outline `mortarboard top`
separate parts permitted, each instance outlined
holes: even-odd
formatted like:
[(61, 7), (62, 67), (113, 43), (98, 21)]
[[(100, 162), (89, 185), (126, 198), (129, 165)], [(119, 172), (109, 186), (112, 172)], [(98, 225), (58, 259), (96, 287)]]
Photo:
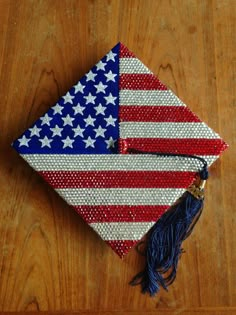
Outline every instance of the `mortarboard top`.
[[(149, 230), (162, 215), (185, 191), (192, 182), (201, 165), (199, 161), (178, 156), (158, 156), (148, 153), (155, 152), (202, 156), (210, 166), (228, 146), (211, 128), (203, 122), (138, 59), (123, 44), (119, 43), (106, 55), (44, 115), (40, 118), (14, 142), (13, 146), (19, 153), (83, 218), (112, 248), (120, 257), (124, 256)], [(129, 149), (140, 150), (146, 154), (129, 154)]]

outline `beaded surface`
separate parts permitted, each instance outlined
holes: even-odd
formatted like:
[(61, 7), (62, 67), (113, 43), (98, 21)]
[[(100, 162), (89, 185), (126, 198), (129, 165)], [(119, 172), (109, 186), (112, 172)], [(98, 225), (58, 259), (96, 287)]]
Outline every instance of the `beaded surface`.
[(25, 160), (65, 199), (120, 257), (124, 256), (148, 231), (161, 216), (184, 192), (193, 181), (197, 172), (202, 166), (199, 161), (178, 157), (164, 157), (147, 154), (128, 154), (129, 148), (151, 152), (187, 154), (202, 156), (210, 166), (228, 145), (217, 134), (204, 123), (171, 91), (126, 47), (119, 43), (103, 58), (44, 115), (13, 143), (14, 147)]

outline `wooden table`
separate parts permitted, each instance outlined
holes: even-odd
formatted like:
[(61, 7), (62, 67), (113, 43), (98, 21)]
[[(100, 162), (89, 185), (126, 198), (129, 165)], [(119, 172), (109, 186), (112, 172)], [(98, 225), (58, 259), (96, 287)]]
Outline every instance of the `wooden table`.
[[(128, 0), (35, 1), (25, 0), (0, 0), (0, 197), (0, 310), (5, 314), (9, 311), (45, 311), (48, 315), (60, 310), (64, 314), (72, 310), (81, 314), (171, 314), (231, 315), (236, 314), (235, 268), (236, 264), (235, 202), (235, 117), (236, 95), (235, 91), (236, 75), (236, 1), (186, 0), (182, 1)], [(124, 42), (163, 81), (208, 124), (224, 138), (231, 146), (211, 168), (211, 178), (207, 186), (206, 206), (203, 215), (192, 236), (183, 244), (187, 252), (181, 260), (176, 281), (167, 293), (163, 291), (155, 298), (141, 295), (139, 287), (129, 287), (128, 282), (144, 263), (134, 249), (122, 261), (80, 218), (10, 147), (11, 142), (36, 120), (118, 41)]]

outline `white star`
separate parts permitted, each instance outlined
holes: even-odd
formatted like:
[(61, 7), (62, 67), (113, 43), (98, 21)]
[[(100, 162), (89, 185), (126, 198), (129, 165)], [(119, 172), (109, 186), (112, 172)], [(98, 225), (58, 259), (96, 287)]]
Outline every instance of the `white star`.
[(84, 99), (86, 99), (86, 105), (90, 103), (95, 104), (95, 102), (96, 96), (94, 96), (90, 93), (86, 96), (84, 96)]
[(53, 118), (49, 117), (47, 113), (42, 117), (39, 119), (42, 121), (41, 125), (47, 124), (46, 125), (50, 126), (50, 122), (52, 119)]
[(106, 105), (111, 104), (116, 105), (115, 102), (115, 101), (117, 98), (118, 97), (114, 97), (111, 93), (107, 96), (104, 96), (104, 97), (106, 101)]
[(39, 139), (39, 140), (41, 143), (41, 148), (46, 147), (46, 146), (50, 148), (51, 148), (51, 144), (50, 144), (53, 140), (52, 139), (48, 139), (48, 138), (46, 135), (43, 139)]
[(79, 92), (83, 93), (84, 91), (85, 86), (83, 85), (79, 82), (77, 84), (73, 86), (75, 90), (74, 93), (77, 94)]
[(106, 58), (107, 63), (110, 59), (111, 60), (115, 62), (115, 56), (118, 54), (116, 54), (111, 51), (106, 55), (107, 60)]
[(58, 124), (57, 126), (56, 124), (54, 128), (50, 128), (51, 131), (53, 132), (52, 137), (57, 136), (62, 136), (61, 131), (62, 133), (63, 128), (59, 128)]
[(106, 129), (103, 129), (100, 125), (99, 127), (94, 129), (94, 130), (96, 133), (95, 138), (100, 137), (98, 136), (105, 137), (104, 132), (105, 134)]
[(96, 115), (102, 114), (100, 115), (105, 115), (104, 110), (105, 112), (106, 107), (103, 107), (101, 103), (97, 106), (93, 108), (96, 110)]
[(88, 117), (84, 119), (85, 123), (86, 123), (86, 127), (90, 125), (92, 126), (96, 126), (94, 124), (94, 122), (96, 119), (91, 117), (91, 115), (88, 116)]
[(79, 125), (75, 128), (72, 128), (72, 129), (74, 132), (74, 137), (81, 136), (79, 137), (83, 137), (83, 133), (85, 129), (81, 128)]
[(85, 148), (91, 147), (94, 148), (95, 147), (94, 144), (96, 141), (94, 138), (93, 140), (90, 136), (86, 139), (82, 141), (85, 142)]
[(96, 65), (97, 70), (104, 70), (105, 72), (105, 69), (106, 63), (104, 63), (100, 60)]
[(113, 125), (111, 126), (115, 126), (115, 121), (118, 120), (114, 118), (110, 115), (108, 118), (104, 118), (104, 121), (105, 119), (107, 123), (106, 126)]
[(100, 84), (94, 85), (97, 90), (96, 93), (100, 93), (100, 92), (105, 94), (105, 90), (107, 87), (107, 85), (105, 85), (101, 82), (98, 83)]
[(90, 70), (86, 75), (86, 81), (94, 81), (95, 83), (95, 78), (97, 75), (97, 74), (92, 72), (92, 70)]
[(74, 96), (70, 95), (70, 94), (68, 91), (66, 95), (62, 97), (64, 100), (65, 105), (66, 103), (70, 103), (73, 104), (73, 101), (72, 101), (74, 98)]
[(68, 125), (73, 126), (73, 122), (75, 119), (76, 118), (72, 118), (68, 113), (66, 117), (62, 117), (62, 119), (64, 122), (63, 126), (64, 126)]
[(112, 73), (111, 69), (109, 72), (104, 74), (105, 75), (107, 79), (106, 82), (111, 81), (115, 82), (115, 76), (116, 78), (117, 74)]
[(72, 107), (74, 111), (74, 115), (81, 114), (83, 114), (83, 112), (85, 109), (85, 107), (84, 107), (79, 104), (77, 104), (77, 105)]
[(52, 108), (54, 112), (53, 115), (54, 113), (54, 115), (58, 113), (58, 114), (62, 114), (63, 107), (61, 106), (57, 103), (56, 105), (52, 107)]
[(73, 148), (73, 143), (75, 140), (69, 138), (69, 136), (67, 136), (66, 139), (64, 139), (60, 140), (64, 143), (63, 145), (63, 149), (67, 147)]
[(30, 137), (34, 136), (38, 136), (39, 138), (40, 134), (39, 134), (42, 129), (43, 128), (39, 128), (35, 125), (33, 128), (29, 128), (30, 132), (31, 132)]
[(31, 139), (26, 138), (26, 137), (24, 134), (21, 139), (18, 139), (19, 143), (20, 143), (19, 146), (22, 147), (20, 146), (25, 146), (29, 147), (29, 144), (28, 144)]
[(111, 137), (107, 140), (105, 140), (105, 141), (107, 145), (107, 149), (112, 148), (116, 147), (115, 146), (115, 144), (116, 140), (115, 140)]

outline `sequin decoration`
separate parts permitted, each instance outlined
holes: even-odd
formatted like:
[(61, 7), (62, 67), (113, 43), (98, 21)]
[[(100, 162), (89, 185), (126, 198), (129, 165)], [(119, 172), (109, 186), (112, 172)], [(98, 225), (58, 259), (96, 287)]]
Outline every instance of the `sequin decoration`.
[(192, 154), (204, 157), (210, 166), (228, 145), (211, 129), (204, 123), (137, 58), (120, 42), (106, 55), (46, 113), (40, 118), (14, 142), (13, 146), (19, 153), (56, 191), (62, 198), (66, 200), (120, 257), (124, 256), (132, 246), (136, 244), (162, 215), (184, 192), (192, 182), (196, 173), (201, 166), (199, 161), (177, 157), (159, 157), (148, 154), (129, 154), (127, 149), (131, 148), (150, 152), (155, 151), (168, 153)]

